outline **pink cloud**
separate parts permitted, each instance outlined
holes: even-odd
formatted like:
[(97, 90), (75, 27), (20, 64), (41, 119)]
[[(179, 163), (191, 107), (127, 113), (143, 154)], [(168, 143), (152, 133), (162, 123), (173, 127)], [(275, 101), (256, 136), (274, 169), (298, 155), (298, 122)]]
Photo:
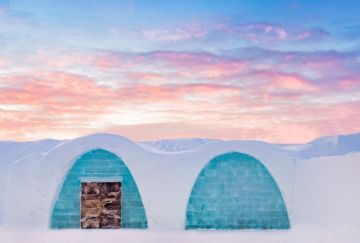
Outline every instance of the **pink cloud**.
[(145, 30), (141, 33), (150, 41), (175, 42), (197, 39), (210, 40), (224, 40), (230, 37), (235, 37), (255, 44), (282, 41), (293, 41), (316, 40), (320, 40), (328, 38), (331, 35), (325, 30), (317, 27), (313, 28), (296, 28), (289, 26), (285, 26), (275, 23), (261, 22), (239, 23), (232, 21), (213, 23), (190, 23), (166, 28)]
[(295, 40), (307, 40), (312, 39), (314, 40), (319, 39), (319, 40), (328, 38), (330, 35), (328, 32), (320, 28), (312, 28), (310, 29), (305, 30), (295, 33), (294, 36), (292, 38)]
[(360, 78), (358, 77), (349, 77), (351, 78), (346, 78), (341, 80), (340, 82), (340, 86), (345, 89), (354, 89), (358, 87), (360, 87)]
[(128, 76), (129, 78), (133, 80), (146, 81), (164, 81), (166, 80), (166, 76), (162, 74), (151, 72), (136, 72), (134, 73), (130, 73)]
[(199, 24), (195, 23), (193, 24), (189, 24), (182, 26), (177, 27), (170, 29), (159, 29), (147, 30), (143, 31), (143, 35), (147, 38), (152, 41), (168, 41), (175, 42), (182, 41), (195, 38), (200, 38), (204, 37), (208, 34), (208, 30), (203, 26)]
[(319, 90), (319, 87), (318, 87), (310, 81), (299, 75), (290, 73), (274, 72), (266, 72), (262, 71), (264, 72), (258, 72), (254, 75), (264, 80), (268, 81), (268, 87), (272, 89), (293, 91), (300, 92), (310, 92)]
[(8, 61), (4, 59), (0, 59), (0, 67), (4, 67), (8, 65), (10, 63)]
[[(64, 51), (39, 51), (32, 57), (24, 56), (16, 59), (6, 58), (6, 70), (0, 77), (0, 139), (34, 139), (48, 137), (66, 138), (96, 132), (117, 132), (138, 140), (193, 136), (232, 139), (263, 139), (276, 142), (304, 142), (322, 135), (353, 132), (359, 130), (359, 116), (356, 107), (360, 105), (360, 100), (357, 95), (360, 91), (357, 56), (352, 53), (319, 53), (260, 51), (248, 56), (243, 53), (235, 55), (200, 52), (185, 52), (163, 51), (144, 53), (128, 53), (99, 51), (87, 52)], [(307, 70), (316, 70), (316, 77), (308, 74)]]

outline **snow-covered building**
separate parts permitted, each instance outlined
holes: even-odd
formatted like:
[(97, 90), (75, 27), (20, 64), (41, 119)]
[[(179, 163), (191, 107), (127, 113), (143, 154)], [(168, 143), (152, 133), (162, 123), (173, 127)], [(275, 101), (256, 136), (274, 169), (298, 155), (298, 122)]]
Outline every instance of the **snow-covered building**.
[[(210, 141), (188, 150), (179, 152), (164, 152), (145, 144), (135, 143), (125, 138), (107, 134), (98, 134), (67, 141), (52, 142), (51, 145), (39, 143), (38, 149), (23, 153), (14, 159), (2, 160), (3, 174), (1, 195), (0, 200), (0, 215), (3, 227), (47, 228), (57, 229), (76, 228), (112, 228), (187, 229), (289, 229), (295, 224), (315, 224), (325, 221), (329, 223), (359, 223), (360, 208), (360, 177), (351, 177), (359, 172), (359, 154), (350, 154), (348, 159), (328, 158), (330, 166), (324, 166), (324, 159), (301, 160), (296, 158), (292, 152), (266, 143), (253, 141)], [(339, 202), (346, 199), (353, 200), (348, 208), (339, 206)], [(322, 187), (327, 185), (339, 194), (335, 198), (328, 189)], [(328, 168), (337, 168), (339, 162), (348, 164), (337, 171)], [(327, 214), (331, 212), (337, 216), (333, 218)], [(17, 154), (15, 146), (12, 153)], [(7, 147), (0, 147), (4, 152)], [(322, 208), (316, 205), (323, 204)]]

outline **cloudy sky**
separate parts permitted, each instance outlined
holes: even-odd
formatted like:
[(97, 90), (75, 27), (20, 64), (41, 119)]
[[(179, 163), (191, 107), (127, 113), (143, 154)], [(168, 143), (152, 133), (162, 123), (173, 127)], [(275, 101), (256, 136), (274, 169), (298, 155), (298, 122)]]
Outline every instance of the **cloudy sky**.
[(150, 140), (164, 138), (200, 137), (230, 139), (256, 139), (282, 143), (301, 143), (326, 135), (353, 133), (360, 130), (360, 0), (329, 1), (325, 0), (300, 1), (213, 0), (149, 1), (91, 0), (0, 0), (0, 140), (32, 140), (46, 138), (71, 138), (92, 133), (107, 132), (123, 135), (135, 140)]

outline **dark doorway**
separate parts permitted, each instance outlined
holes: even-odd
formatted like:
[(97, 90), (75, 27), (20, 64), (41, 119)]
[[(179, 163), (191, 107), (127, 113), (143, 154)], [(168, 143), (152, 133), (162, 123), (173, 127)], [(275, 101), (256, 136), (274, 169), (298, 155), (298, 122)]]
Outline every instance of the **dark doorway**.
[(87, 229), (90, 228), (120, 228), (121, 222), (121, 182), (82, 182), (81, 199), (81, 228)]

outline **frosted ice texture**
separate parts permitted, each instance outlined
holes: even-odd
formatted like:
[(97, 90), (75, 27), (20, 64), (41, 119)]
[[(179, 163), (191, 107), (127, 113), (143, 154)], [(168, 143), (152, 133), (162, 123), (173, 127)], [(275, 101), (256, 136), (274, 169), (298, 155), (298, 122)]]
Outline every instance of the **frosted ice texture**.
[(200, 173), (192, 190), (187, 209), (186, 218), (186, 229), (289, 229), (290, 227), (287, 210), (279, 188), (267, 169), (256, 159), (248, 155), (236, 152), (221, 155), (212, 159)]

